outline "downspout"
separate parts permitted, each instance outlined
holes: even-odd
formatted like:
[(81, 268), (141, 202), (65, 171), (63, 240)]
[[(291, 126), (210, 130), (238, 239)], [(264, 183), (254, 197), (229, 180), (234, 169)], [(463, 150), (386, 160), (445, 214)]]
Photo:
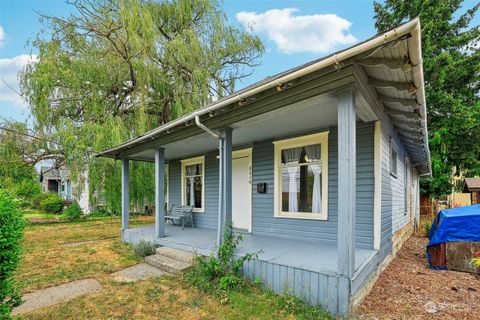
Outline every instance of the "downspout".
[[(223, 170), (222, 161), (220, 161), (219, 168), (219, 199), (218, 203), (219, 207), (218, 206), (217, 237), (217, 246), (220, 246), (222, 241), (222, 233), (218, 230), (222, 230), (223, 222), (222, 210), (223, 204), (223, 179), (221, 178), (223, 174)], [(195, 115), (195, 123), (198, 127), (218, 140), (218, 148), (220, 157), (224, 157), (224, 141), (221, 136), (201, 123), (200, 120), (199, 115)]]
[(220, 139), (220, 136), (216, 133), (201, 123), (200, 120), (199, 115), (195, 115), (195, 122), (197, 126), (203, 130), (217, 139)]

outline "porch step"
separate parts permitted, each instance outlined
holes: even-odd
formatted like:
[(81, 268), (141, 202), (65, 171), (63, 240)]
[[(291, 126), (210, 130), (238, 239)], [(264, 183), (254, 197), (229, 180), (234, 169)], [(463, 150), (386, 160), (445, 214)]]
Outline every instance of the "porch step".
[(184, 262), (188, 264), (192, 264), (195, 254), (190, 252), (185, 251), (167, 247), (159, 247), (155, 250), (157, 255), (162, 255), (170, 258), (176, 260)]
[(145, 258), (145, 263), (146, 263), (159, 269), (173, 274), (181, 274), (192, 266), (192, 262), (189, 263), (169, 257), (162, 254), (157, 254), (149, 256)]

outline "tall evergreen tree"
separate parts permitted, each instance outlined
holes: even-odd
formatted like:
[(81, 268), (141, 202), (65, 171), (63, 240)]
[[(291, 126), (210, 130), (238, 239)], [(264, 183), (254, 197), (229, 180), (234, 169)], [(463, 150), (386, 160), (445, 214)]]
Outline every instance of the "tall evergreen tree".
[[(103, 193), (91, 192), (92, 197), (102, 197), (110, 208), (118, 210), (120, 203), (120, 173), (119, 164), (105, 159), (92, 160), (91, 153), (111, 147), (164, 123), (233, 91), (236, 81), (250, 74), (264, 50), (259, 38), (230, 26), (225, 15), (220, 9), (216, 1), (204, 0), (181, 0), (165, 1), (143, 0), (80, 0), (72, 3), (76, 12), (68, 17), (42, 16), (44, 28), (32, 43), (39, 51), (38, 61), (26, 67), (21, 76), (21, 89), (31, 107), (36, 129), (51, 133), (51, 139), (59, 142), (66, 157), (66, 163), (77, 178), (82, 177), (81, 173), (88, 168), (92, 190), (103, 190)], [(140, 205), (146, 199), (153, 200), (153, 166), (135, 162), (131, 167), (132, 173), (131, 199)]]
[(471, 176), (480, 174), (480, 30), (478, 25), (472, 25), (472, 20), (480, 7), (480, 3), (466, 10), (462, 6), (463, 0), (387, 0), (383, 3), (375, 2), (374, 6), (377, 31), (383, 32), (416, 17), (420, 17), (422, 29), (422, 49), (430, 144), (432, 157), (433, 179), (421, 182), (424, 191), (435, 196), (450, 193), (453, 172)]

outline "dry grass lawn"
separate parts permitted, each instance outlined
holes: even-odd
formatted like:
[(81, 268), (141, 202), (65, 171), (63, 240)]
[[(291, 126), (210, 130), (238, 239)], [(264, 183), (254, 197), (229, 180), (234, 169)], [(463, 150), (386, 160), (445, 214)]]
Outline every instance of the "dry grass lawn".
[[(24, 316), (25, 319), (329, 319), (329, 315), (320, 310), (302, 303), (291, 297), (274, 295), (270, 292), (264, 291), (253, 285), (241, 291), (228, 293), (219, 298), (212, 294), (202, 293), (179, 277), (156, 278), (135, 283), (115, 283), (109, 274), (137, 263), (142, 260), (134, 254), (131, 248), (120, 241), (120, 221), (108, 219), (103, 221), (87, 221), (71, 223), (60, 223), (40, 225), (32, 225), (27, 228), (24, 244), (24, 258), (17, 279), (24, 293), (84, 278), (94, 278), (100, 281), (103, 287), (101, 291), (50, 307), (38, 310)], [(134, 222), (134, 224), (149, 223), (154, 221), (148, 219)]]

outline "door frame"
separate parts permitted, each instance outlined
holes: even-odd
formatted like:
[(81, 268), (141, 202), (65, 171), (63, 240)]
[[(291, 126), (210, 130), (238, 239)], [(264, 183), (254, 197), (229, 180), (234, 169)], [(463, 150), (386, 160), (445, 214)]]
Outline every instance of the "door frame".
[[(241, 149), (232, 151), (232, 163), (235, 158), (248, 157), (249, 159), (248, 169), (249, 181), (249, 191), (248, 189), (250, 200), (250, 224), (248, 230), (249, 234), (250, 233), (252, 232), (253, 220), (253, 199), (252, 190), (253, 178), (252, 157), (252, 153), (253, 147)], [(233, 216), (233, 206), (232, 208), (232, 218)], [(232, 178), (232, 180), (232, 185), (234, 182)], [(233, 198), (233, 193), (232, 196)]]

